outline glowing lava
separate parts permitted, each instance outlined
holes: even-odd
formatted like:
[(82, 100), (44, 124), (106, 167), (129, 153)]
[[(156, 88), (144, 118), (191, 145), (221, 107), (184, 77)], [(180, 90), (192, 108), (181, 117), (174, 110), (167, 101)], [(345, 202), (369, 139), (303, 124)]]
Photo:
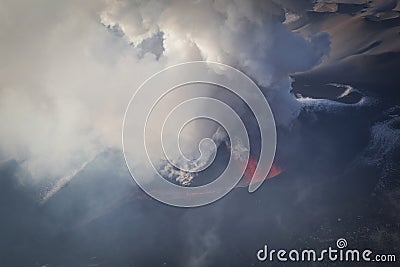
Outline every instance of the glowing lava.
[[(256, 169), (258, 161), (252, 156), (250, 156), (248, 162), (246, 169), (244, 173), (243, 177), (238, 184), (237, 187), (247, 187), (252, 179)], [(270, 170), (267, 176), (267, 179), (274, 177), (282, 173), (283, 170), (275, 161), (272, 165)], [(254, 179), (255, 182), (261, 181), (266, 177), (261, 177), (255, 176)]]

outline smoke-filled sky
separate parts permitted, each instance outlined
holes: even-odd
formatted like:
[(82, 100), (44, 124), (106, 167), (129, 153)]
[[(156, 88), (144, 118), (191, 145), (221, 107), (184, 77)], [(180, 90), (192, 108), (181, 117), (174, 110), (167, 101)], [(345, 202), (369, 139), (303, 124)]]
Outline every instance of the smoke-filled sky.
[[(397, 224), (399, 207), (399, 78), (397, 73), (400, 66), (400, 4), (396, 1), (360, 1), (220, 0), (214, 1), (182, 0), (16, 1), (0, 0), (0, 182), (0, 218), (6, 218), (0, 225), (0, 265), (15, 266), (85, 266), (91, 264), (102, 266), (213, 266), (258, 264), (253, 254), (267, 241), (279, 245), (318, 246), (343, 235), (354, 243), (384, 250), (390, 246), (399, 253), (399, 229)], [(270, 104), (277, 126), (278, 142), (272, 177), (253, 195), (238, 186), (231, 195), (211, 205), (193, 210), (178, 209), (163, 205), (148, 197), (133, 183), (123, 159), (121, 134), (123, 117), (130, 98), (142, 83), (153, 74), (175, 64), (190, 61), (211, 61), (230, 65), (245, 73), (259, 86)], [(200, 185), (218, 175), (226, 164), (231, 150), (238, 156), (245, 150), (242, 146), (233, 147), (221, 127), (206, 122), (192, 125), (184, 133), (190, 147), (204, 137), (212, 138), (219, 147), (212, 169), (197, 173), (180, 171), (160, 158), (160, 173), (180, 185)], [(260, 147), (259, 132), (252, 114), (242, 102), (214, 88), (197, 86), (196, 92), (172, 95), (166, 100), (170, 106), (201, 93), (230, 103), (245, 121), (251, 140), (251, 162), (257, 161)], [(376, 224), (388, 226), (376, 232)], [(331, 236), (327, 236), (321, 225), (329, 229)], [(157, 256), (150, 256), (156, 244)]]
[(292, 32), (282, 23), (285, 19), (284, 9), (272, 1), (164, 1), (90, 1), (84, 4), (78, 2), (50, 3), (45, 1), (38, 3), (28, 3), (2, 0), (1, 33), (2, 37), (1, 112), (2, 120), (8, 123), (1, 131), (1, 152), (3, 160), (11, 158), (21, 160), (34, 179), (59, 177), (75, 168), (107, 147), (120, 148), (121, 119), (129, 99), (141, 83), (153, 73), (173, 64), (196, 60), (214, 61), (232, 65), (244, 71), (265, 89), (265, 93), (270, 96), (278, 123), (287, 124), (299, 113), (290, 91), (290, 73), (307, 70), (320, 63), (329, 51), (329, 38), (324, 32), (304, 37)]

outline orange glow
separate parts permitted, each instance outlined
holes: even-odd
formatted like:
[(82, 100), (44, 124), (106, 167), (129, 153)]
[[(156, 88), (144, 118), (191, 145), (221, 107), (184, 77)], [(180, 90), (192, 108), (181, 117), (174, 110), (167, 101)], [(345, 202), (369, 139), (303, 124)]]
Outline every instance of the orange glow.
[[(240, 187), (245, 187), (249, 185), (251, 180), (252, 180), (257, 166), (258, 161), (252, 156), (250, 156), (248, 162), (246, 169), (242, 178), (237, 186)], [(274, 162), (272, 165), (270, 170), (267, 176), (267, 179), (274, 177), (282, 173), (283, 169)], [(265, 177), (256, 177), (258, 176), (254, 177), (255, 181), (260, 181)]]

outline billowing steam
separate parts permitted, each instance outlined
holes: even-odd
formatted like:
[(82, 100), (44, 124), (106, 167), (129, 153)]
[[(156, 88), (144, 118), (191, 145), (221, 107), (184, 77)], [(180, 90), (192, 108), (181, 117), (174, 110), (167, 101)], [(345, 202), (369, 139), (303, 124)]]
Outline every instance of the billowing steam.
[[(128, 99), (144, 80), (157, 71), (176, 63), (197, 60), (209, 60), (231, 65), (245, 72), (260, 86), (267, 97), (279, 125), (288, 125), (297, 115), (301, 105), (290, 92), (291, 86), (290, 73), (307, 70), (320, 63), (329, 50), (329, 36), (323, 33), (305, 38), (290, 31), (284, 23), (286, 14), (278, 1), (186, 1), (182, 0), (120, 1), (113, 0), (57, 3), (49, 0), (44, 2), (47, 8), (31, 8), (36, 4), (26, 1), (24, 8), (12, 1), (2, 1), (0, 12), (0, 55), (3, 67), (0, 72), (0, 118), (4, 125), (0, 130), (0, 157), (23, 160), (23, 164), (36, 182), (63, 177), (58, 184), (62, 184), (89, 160), (106, 147), (121, 147), (121, 123)], [(166, 174), (185, 183), (194, 178), (180, 174), (165, 166)], [(209, 135), (218, 134), (215, 127)]]

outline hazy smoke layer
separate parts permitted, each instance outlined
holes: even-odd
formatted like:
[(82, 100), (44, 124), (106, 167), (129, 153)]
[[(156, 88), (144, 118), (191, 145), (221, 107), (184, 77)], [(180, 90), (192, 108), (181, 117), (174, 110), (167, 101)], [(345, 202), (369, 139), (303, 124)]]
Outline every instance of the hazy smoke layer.
[(65, 2), (43, 1), (39, 4), (29, 1), (13, 1), (1, 0), (0, 5), (0, 57), (2, 61), (0, 69), (0, 119), (4, 125), (0, 130), (0, 159), (14, 158), (21, 160), (33, 178), (59, 178), (80, 169), (82, 164), (107, 147), (120, 147), (121, 125), (123, 114), (130, 96), (143, 81), (152, 74), (172, 64), (194, 60), (210, 60), (232, 65), (242, 70), (256, 81), (265, 91), (279, 124), (287, 125), (298, 114), (299, 104), (290, 93), (290, 73), (307, 70), (318, 64), (329, 51), (329, 37), (324, 33), (306, 39), (286, 29), (284, 10), (277, 1), (72, 1)]

